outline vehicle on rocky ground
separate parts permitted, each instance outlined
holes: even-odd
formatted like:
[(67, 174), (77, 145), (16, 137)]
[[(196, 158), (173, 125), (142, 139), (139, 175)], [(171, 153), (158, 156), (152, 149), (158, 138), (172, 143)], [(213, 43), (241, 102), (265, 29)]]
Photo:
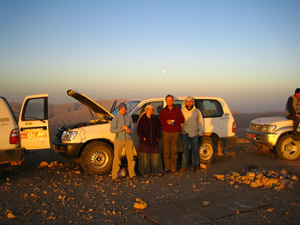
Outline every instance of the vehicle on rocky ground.
[(48, 122), (48, 96), (46, 93), (41, 95), (34, 95), (26, 97), (23, 104), (20, 116), (18, 122), (11, 107), (6, 98), (0, 96), (0, 164), (18, 162), (22, 160), (24, 151), (28, 150), (43, 149), (50, 149)]
[[(268, 117), (258, 118), (251, 121), (248, 129), (247, 130), (247, 135), (248, 139), (254, 142), (261, 149), (269, 149), (273, 151), (277, 154), (279, 158), (286, 160), (295, 160), (299, 158), (300, 154), (300, 141), (295, 141), (292, 137), (293, 125), (293, 121), (288, 119), (284, 116)], [(298, 127), (298, 132), (300, 131), (300, 127)]]
[[(98, 116), (98, 119), (63, 126), (58, 129), (56, 136), (53, 142), (53, 148), (59, 154), (71, 158), (80, 158), (80, 164), (85, 171), (90, 174), (104, 174), (111, 170), (113, 158), (113, 146), (115, 134), (110, 132), (110, 123), (114, 116), (119, 112), (115, 102), (110, 112), (91, 99), (84, 95), (68, 89), (67, 94), (80, 102), (86, 106)], [(234, 119), (228, 106), (222, 98), (214, 97), (195, 97), (195, 103), (197, 108), (199, 108), (203, 115), (205, 124), (204, 135), (199, 140), (199, 147), (200, 161), (204, 163), (211, 163), (215, 158), (217, 154), (222, 155), (224, 148), (234, 145), (237, 141), (237, 137), (235, 134), (236, 127)], [(144, 111), (145, 107), (150, 104), (154, 107), (154, 115), (158, 116), (161, 109), (166, 106), (165, 97), (161, 98), (154, 98), (143, 100), (130, 100), (125, 103), (127, 107), (127, 112), (133, 119), (136, 129), (136, 123), (139, 117)], [(185, 97), (175, 98), (175, 105), (180, 108)], [(136, 148), (138, 144), (138, 137), (134, 132), (133, 139)]]
[[(80, 159), (80, 163), (84, 171), (90, 174), (104, 174), (109, 172), (112, 168), (113, 154), (113, 146), (115, 134), (110, 132), (110, 123), (114, 116), (118, 113), (119, 109), (115, 107), (117, 102), (115, 102), (110, 112), (88, 97), (69, 89), (66, 93), (80, 102), (89, 108), (90, 112), (97, 115), (96, 119), (65, 125), (58, 129), (53, 144), (53, 148), (58, 154), (75, 159)], [(1, 163), (22, 160), (23, 152), (27, 150), (42, 149), (51, 149), (50, 143), (48, 119), (48, 94), (41, 94), (26, 97), (23, 103), (20, 114), (18, 124), (7, 101), (1, 97), (1, 114), (0, 118), (1, 126), (1, 137), (0, 149)], [(208, 164), (213, 162), (217, 154), (222, 155), (224, 148), (234, 145), (237, 141), (235, 134), (236, 126), (232, 115), (226, 103), (222, 98), (214, 97), (195, 97), (195, 103), (202, 113), (204, 120), (205, 127), (203, 136), (199, 139), (199, 148), (200, 162)], [(132, 116), (136, 129), (136, 123), (139, 117), (144, 111), (145, 107), (150, 104), (154, 107), (154, 115), (158, 116), (161, 109), (166, 106), (165, 97), (140, 100), (132, 100), (126, 101), (128, 115)], [(185, 97), (175, 98), (175, 105), (180, 108)], [(137, 148), (139, 139), (135, 131), (132, 138)], [(6, 114), (2, 114), (5, 110)]]

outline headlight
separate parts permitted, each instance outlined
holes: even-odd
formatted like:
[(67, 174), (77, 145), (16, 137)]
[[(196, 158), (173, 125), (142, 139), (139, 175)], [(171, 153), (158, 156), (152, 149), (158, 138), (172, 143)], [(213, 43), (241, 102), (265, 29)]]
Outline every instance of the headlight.
[(64, 131), (61, 138), (61, 141), (69, 141), (73, 140), (76, 136), (77, 135), (77, 131)]
[(263, 125), (261, 129), (262, 132), (268, 132), (269, 133), (275, 130), (276, 129), (276, 125)]

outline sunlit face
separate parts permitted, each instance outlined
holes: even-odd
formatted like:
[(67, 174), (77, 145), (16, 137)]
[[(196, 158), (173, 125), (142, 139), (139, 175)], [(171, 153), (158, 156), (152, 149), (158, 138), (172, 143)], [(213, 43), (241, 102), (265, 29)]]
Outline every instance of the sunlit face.
[(189, 109), (190, 108), (193, 106), (193, 101), (191, 100), (186, 100), (186, 105)]
[(168, 106), (168, 107), (172, 107), (173, 106), (175, 101), (174, 100), (173, 98), (169, 96), (169, 97), (166, 98), (166, 102)]
[(126, 110), (127, 111), (125, 107), (123, 107), (120, 109), (120, 113), (123, 115), (126, 114)]
[(146, 115), (150, 117), (153, 113), (153, 111), (154, 111), (152, 107), (150, 107), (146, 109)]

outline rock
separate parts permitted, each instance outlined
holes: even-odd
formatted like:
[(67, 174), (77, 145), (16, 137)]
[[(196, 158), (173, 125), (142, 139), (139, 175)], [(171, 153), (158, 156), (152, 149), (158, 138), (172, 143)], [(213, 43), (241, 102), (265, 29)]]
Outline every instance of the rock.
[(291, 177), (291, 180), (294, 181), (298, 181), (298, 177), (294, 175), (294, 176)]
[[(298, 177), (294, 175), (290, 175), (284, 168), (280, 172), (272, 170), (259, 170), (257, 169), (253, 170), (253, 169), (249, 171), (242, 171), (241, 174), (237, 172), (230, 172), (224, 175), (216, 174), (213, 176), (219, 180), (225, 180), (225, 182), (231, 185), (234, 185), (235, 183), (251, 185), (249, 186), (253, 188), (262, 187), (271, 188), (277, 191), (283, 190), (284, 189), (288, 187), (289, 189), (293, 189), (294, 188), (293, 181), (298, 181)], [(235, 188), (236, 188), (240, 187), (236, 185)]]
[(215, 177), (219, 180), (224, 180), (226, 178), (224, 177), (226, 176), (222, 175), (215, 174)]
[(135, 202), (133, 207), (136, 209), (142, 210), (146, 208), (147, 206), (147, 205), (142, 199), (138, 198), (136, 198), (136, 202)]
[(279, 184), (279, 186), (278, 186), (281, 190), (285, 188), (286, 188), (287, 184), (287, 181), (286, 180), (282, 180)]
[(210, 205), (210, 201), (202, 201), (202, 206), (206, 207)]
[(286, 175), (288, 174), (286, 170), (283, 168), (280, 172), (281, 174)]
[(200, 168), (205, 169), (207, 168), (207, 165), (203, 163), (200, 163)]
[(276, 191), (280, 191), (282, 190), (278, 187), (275, 187), (274, 190)]
[(46, 167), (48, 167), (49, 164), (47, 162), (43, 161), (41, 162), (39, 167), (41, 168)]
[(58, 165), (58, 162), (56, 161), (51, 162), (48, 166), (49, 168), (50, 166), (50, 168)]
[(246, 175), (247, 179), (254, 180), (256, 175), (255, 172), (248, 172)]
[(253, 180), (250, 184), (251, 189), (252, 188), (256, 188), (260, 186), (254, 181)]
[(257, 174), (255, 178), (258, 179), (262, 178), (263, 176), (263, 172), (262, 174), (261, 172)]
[(10, 219), (14, 219), (16, 216), (11, 212), (10, 211), (7, 215), (7, 218)]

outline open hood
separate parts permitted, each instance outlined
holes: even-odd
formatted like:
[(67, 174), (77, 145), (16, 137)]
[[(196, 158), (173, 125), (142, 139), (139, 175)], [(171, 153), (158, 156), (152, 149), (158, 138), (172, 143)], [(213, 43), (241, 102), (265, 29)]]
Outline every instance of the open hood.
[(108, 119), (109, 117), (113, 118), (114, 116), (108, 111), (100, 105), (88, 97), (82, 94), (76, 92), (72, 90), (68, 90), (67, 93), (70, 96), (74, 98), (86, 106), (98, 115), (99, 118), (104, 119)]

